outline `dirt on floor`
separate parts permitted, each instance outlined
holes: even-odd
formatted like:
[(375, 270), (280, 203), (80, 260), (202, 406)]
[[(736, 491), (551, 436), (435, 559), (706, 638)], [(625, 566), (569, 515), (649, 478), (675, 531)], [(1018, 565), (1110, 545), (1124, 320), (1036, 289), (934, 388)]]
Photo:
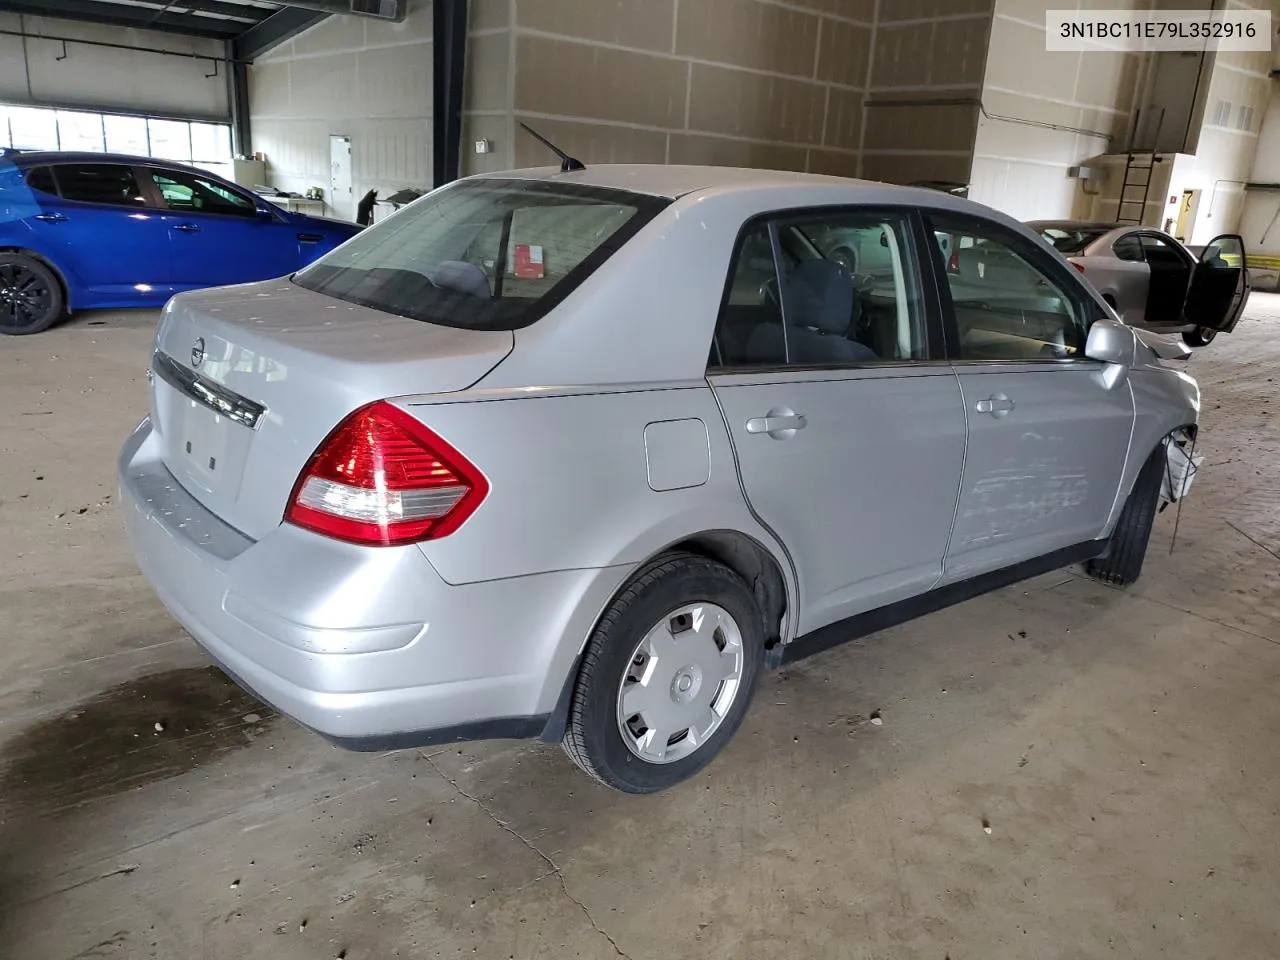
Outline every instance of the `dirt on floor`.
[(1237, 332), (1197, 352), (1188, 365), (1203, 387), (1202, 472), (1184, 510), (1159, 516), (1143, 579), (1130, 590), (1107, 589), (1069, 569), (972, 601), (765, 676), (747, 722), (725, 754), (695, 780), (663, 796), (629, 799), (590, 784), (552, 745), (495, 743), (377, 755), (343, 754), (242, 693), (211, 667), (150, 592), (127, 554), (114, 501), (115, 454), (146, 406), (145, 377), (154, 313), (91, 314), (38, 336), (0, 342), (0, 956), (36, 960), (254, 960), (429, 958), (926, 958), (932, 960), (1110, 957), (1277, 958), (1280, 950), (1280, 524), (1280, 296), (1256, 294)]

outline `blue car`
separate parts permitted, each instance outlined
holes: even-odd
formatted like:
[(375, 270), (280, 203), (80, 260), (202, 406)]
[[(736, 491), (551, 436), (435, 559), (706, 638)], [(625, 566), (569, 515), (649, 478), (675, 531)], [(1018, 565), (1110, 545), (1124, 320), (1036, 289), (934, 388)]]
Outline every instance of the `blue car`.
[(291, 274), (360, 231), (356, 224), (290, 213), (238, 186), (193, 167), (151, 159), (106, 154), (35, 152), (0, 157), (0, 334), (25, 334), (43, 331), (71, 312), (90, 309), (159, 306), (175, 293), (198, 288), (264, 280)]

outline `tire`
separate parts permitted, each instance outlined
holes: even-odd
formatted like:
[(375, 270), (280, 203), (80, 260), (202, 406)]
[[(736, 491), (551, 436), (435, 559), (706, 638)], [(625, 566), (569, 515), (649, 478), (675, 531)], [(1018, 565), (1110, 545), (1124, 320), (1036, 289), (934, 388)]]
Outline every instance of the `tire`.
[(1087, 563), (1087, 571), (1094, 578), (1111, 585), (1124, 586), (1134, 583), (1141, 573), (1160, 496), (1162, 476), (1165, 466), (1165, 448), (1163, 442), (1152, 453), (1141, 469), (1110, 538), (1107, 551), (1103, 556)]
[(677, 553), (661, 556), (640, 570), (608, 607), (586, 645), (572, 699), (562, 745), (569, 757), (588, 775), (610, 788), (633, 795), (660, 792), (695, 775), (714, 759), (737, 730), (747, 709), (762, 668), (764, 627), (761, 613), (746, 583), (725, 565), (693, 554)]
[(21, 335), (38, 333), (48, 329), (62, 317), (66, 305), (61, 283), (52, 270), (35, 258), (17, 252), (0, 252), (0, 334)]
[(1198, 326), (1191, 330), (1183, 332), (1182, 338), (1187, 345), (1194, 347), (1199, 347), (1206, 346), (1215, 339), (1219, 331), (1212, 328), (1202, 326)]

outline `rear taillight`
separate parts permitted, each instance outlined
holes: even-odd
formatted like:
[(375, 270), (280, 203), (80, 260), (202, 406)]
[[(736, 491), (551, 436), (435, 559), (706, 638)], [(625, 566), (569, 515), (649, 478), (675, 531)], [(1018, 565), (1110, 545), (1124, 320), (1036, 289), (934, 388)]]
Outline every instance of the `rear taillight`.
[(1079, 262), (1074, 260), (1069, 261), (1074, 268), (1083, 275), (1085, 272), (1085, 266)]
[(410, 415), (388, 403), (380, 401), (351, 413), (323, 442), (303, 470), (293, 490), (284, 521), (327, 536), (363, 545), (398, 545), (443, 537), (456, 530), (478, 507), (490, 489), (485, 476), (460, 453)]

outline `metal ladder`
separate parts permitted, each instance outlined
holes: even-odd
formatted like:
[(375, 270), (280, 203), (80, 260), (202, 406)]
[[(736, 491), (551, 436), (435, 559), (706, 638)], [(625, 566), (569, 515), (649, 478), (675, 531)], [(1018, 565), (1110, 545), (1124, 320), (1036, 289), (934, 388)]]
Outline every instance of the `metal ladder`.
[[(1156, 150), (1165, 110), (1161, 108), (1157, 122), (1151, 150), (1147, 152), (1134, 150), (1141, 109), (1135, 113), (1117, 207), (1116, 222), (1125, 224), (1142, 225), (1156, 163), (1160, 161)], [(1138, 188), (1142, 190), (1141, 200), (1129, 198), (1129, 190)], [(1136, 162), (1145, 158), (1145, 164)]]

